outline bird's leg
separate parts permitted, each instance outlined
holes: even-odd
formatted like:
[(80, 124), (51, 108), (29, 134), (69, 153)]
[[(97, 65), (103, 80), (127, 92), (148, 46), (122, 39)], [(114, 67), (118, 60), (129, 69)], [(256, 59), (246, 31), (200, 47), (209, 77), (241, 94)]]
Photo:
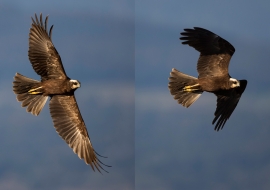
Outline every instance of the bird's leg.
[(38, 87), (38, 88), (31, 89), (27, 92), (30, 94), (42, 94), (44, 92), (40, 92), (36, 90), (43, 88), (42, 87)]
[(200, 90), (200, 86), (199, 88), (200, 85), (198, 84), (194, 84), (196, 85), (192, 85), (188, 86), (190, 85), (184, 87), (183, 90), (185, 92), (191, 92)]

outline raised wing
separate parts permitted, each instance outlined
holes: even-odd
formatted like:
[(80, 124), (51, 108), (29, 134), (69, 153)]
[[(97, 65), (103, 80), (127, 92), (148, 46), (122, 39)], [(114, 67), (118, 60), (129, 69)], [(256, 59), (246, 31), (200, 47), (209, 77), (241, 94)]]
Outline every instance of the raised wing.
[(245, 80), (240, 80), (240, 87), (225, 91), (220, 91), (215, 93), (217, 97), (217, 107), (215, 113), (215, 117), (212, 123), (213, 125), (217, 121), (216, 125), (215, 126), (215, 130), (218, 130), (222, 129), (226, 122), (229, 118), (232, 113), (236, 107), (240, 99), (242, 94), (245, 90), (247, 83), (247, 81)]
[(97, 157), (98, 154), (95, 151), (91, 143), (85, 124), (81, 115), (74, 95), (56, 95), (52, 97), (49, 104), (51, 116), (53, 120), (54, 126), (57, 132), (66, 142), (73, 150), (79, 157), (79, 158), (84, 160), (86, 164), (90, 164), (90, 165), (95, 172), (95, 167), (100, 173), (100, 168), (105, 171), (100, 164), (107, 166), (100, 161)]
[(65, 71), (63, 67), (61, 59), (59, 55), (52, 42), (52, 30), (53, 26), (52, 25), (48, 34), (47, 29), (48, 15), (45, 20), (45, 25), (43, 22), (42, 18), (42, 14), (40, 14), (40, 20), (38, 20), (38, 18), (36, 14), (35, 15), (35, 21), (32, 17), (32, 26), (30, 30), (29, 39), (29, 47), (28, 56), (33, 68), (37, 74), (41, 76), (42, 81), (50, 79), (62, 79), (67, 78)]
[(230, 60), (235, 51), (234, 47), (228, 42), (219, 36), (205, 29), (197, 27), (194, 27), (194, 29), (184, 29), (185, 32), (181, 33), (182, 37), (180, 39), (185, 41), (181, 44), (187, 44), (195, 49), (200, 52), (200, 56), (197, 65), (197, 69), (199, 74), (198, 78), (215, 76), (228, 75), (228, 69)]

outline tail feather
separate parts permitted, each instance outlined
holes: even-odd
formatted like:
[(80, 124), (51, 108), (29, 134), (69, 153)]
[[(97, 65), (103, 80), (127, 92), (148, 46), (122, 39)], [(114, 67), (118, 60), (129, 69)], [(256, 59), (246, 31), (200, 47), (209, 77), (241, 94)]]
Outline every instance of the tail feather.
[(178, 102), (180, 104), (187, 108), (197, 100), (203, 92), (204, 91), (198, 90), (197, 90), (190, 92), (184, 91), (184, 87), (198, 84), (198, 79), (194, 77), (184, 74), (173, 68), (171, 73), (170, 74), (169, 81), (170, 81), (168, 86), (170, 91), (170, 92)]
[(44, 96), (41, 94), (29, 94), (29, 92), (28, 91), (33, 88), (38, 87), (40, 82), (39, 81), (28, 78), (18, 73), (17, 72), (14, 78), (13, 87), (14, 94), (15, 93), (17, 96), (17, 100), (21, 102), (22, 102), (22, 107), (27, 107), (27, 112), (31, 112), (34, 115), (38, 115), (43, 108), (48, 98), (48, 96)]

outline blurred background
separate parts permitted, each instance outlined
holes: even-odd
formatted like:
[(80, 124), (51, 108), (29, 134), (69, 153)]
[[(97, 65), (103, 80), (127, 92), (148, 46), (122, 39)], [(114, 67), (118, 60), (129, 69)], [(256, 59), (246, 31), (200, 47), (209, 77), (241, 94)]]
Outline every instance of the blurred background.
[[(270, 51), (270, 3), (260, 0), (255, 2), (247, 1), (189, 1), (185, 0), (179, 1), (152, 0), (80, 1), (9, 1), (5, 0), (0, 2), (0, 53), (2, 66), (0, 70), (1, 83), (0, 94), (1, 123), (0, 146), (0, 189), (41, 190), (54, 189), (58, 190), (91, 189), (134, 189), (136, 181), (136, 189), (269, 189), (270, 159), (270, 107), (269, 69)], [(81, 112), (87, 126), (92, 143), (98, 153), (107, 157), (100, 160), (113, 167), (107, 169), (110, 174), (93, 172), (90, 167), (80, 160), (58, 135), (53, 126), (47, 103), (40, 115), (36, 117), (28, 113), (20, 105), (12, 91), (12, 81), (16, 72), (37, 80), (39, 76), (34, 72), (28, 59), (28, 36), (31, 25), (31, 17), (42, 12), (44, 17), (49, 14), (49, 25), (54, 25), (52, 39), (61, 57), (68, 76), (81, 82), (82, 86), (75, 93)], [(237, 107), (226, 124), (223, 130), (216, 132), (212, 123), (216, 106), (216, 98), (213, 94), (205, 93), (188, 109), (178, 104), (168, 92), (168, 79), (171, 69), (175, 68), (189, 75), (197, 76), (196, 66), (199, 54), (195, 49), (181, 44), (179, 37), (184, 28), (191, 28), (195, 26), (203, 27), (217, 34), (231, 43), (236, 49), (229, 68), (231, 76), (238, 79), (248, 79), (248, 85)]]
[[(270, 62), (270, 2), (260, 0), (256, 1), (219, 1), (207, 0), (203, 1), (175, 0), (169, 1), (161, 0), (151, 1), (135, 0), (135, 58), (136, 62), (135, 75), (135, 131), (136, 189), (182, 189), (186, 190), (201, 189), (209, 190), (224, 189), (270, 189), (270, 182), (269, 178), (270, 172), (270, 95), (269, 80)], [(169, 93), (168, 86), (168, 79), (171, 69), (175, 68), (189, 75), (198, 76), (196, 66), (199, 54), (194, 48), (181, 44), (179, 37), (184, 28), (191, 28), (195, 26), (205, 28), (219, 35), (228, 41), (235, 47), (236, 51), (232, 58), (229, 70), (232, 77), (239, 79), (248, 79), (248, 84), (237, 107), (221, 131), (215, 132), (212, 123), (216, 106), (216, 96), (205, 92), (192, 106), (187, 109), (178, 104)]]
[[(134, 52), (135, 46), (134, 31), (134, 2), (126, 0), (106, 1), (51, 1), (21, 1), (17, 0), (11, 1), (3, 0), (0, 4), (0, 54), (1, 60), (0, 79), (0, 107), (1, 111), (0, 118), (1, 122), (0, 145), (1, 154), (0, 159), (0, 189), (11, 190), (31, 190), (42, 189), (70, 190), (77, 189), (83, 190), (96, 189), (134, 189), (134, 106)], [(105, 169), (110, 173), (93, 172), (91, 168), (78, 158), (63, 140), (59, 137), (54, 128), (47, 103), (38, 117), (31, 115), (21, 106), (12, 90), (13, 76), (18, 72), (28, 77), (38, 80), (41, 78), (34, 72), (28, 58), (28, 37), (33, 15), (43, 13), (43, 19), (49, 14), (49, 26), (54, 25), (52, 40), (61, 57), (67, 74), (70, 78), (79, 80), (82, 86), (75, 93), (80, 110), (86, 124), (91, 141), (96, 151), (107, 158), (101, 158), (101, 162), (113, 166)]]

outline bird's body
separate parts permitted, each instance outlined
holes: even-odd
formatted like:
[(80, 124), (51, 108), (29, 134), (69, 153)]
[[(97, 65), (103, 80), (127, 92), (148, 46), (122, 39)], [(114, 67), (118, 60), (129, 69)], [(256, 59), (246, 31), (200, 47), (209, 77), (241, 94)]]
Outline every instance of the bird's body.
[(218, 120), (218, 121), (215, 127), (216, 130), (222, 129), (225, 123), (235, 108), (241, 96), (245, 89), (247, 84), (247, 80), (238, 80), (231, 77), (228, 72), (229, 62), (235, 50), (231, 44), (217, 35), (205, 29), (197, 27), (193, 29), (183, 29), (186, 31), (180, 34), (184, 36), (179, 39), (184, 40), (183, 44), (187, 44), (199, 51), (200, 55), (197, 65), (197, 70), (199, 74), (198, 78), (187, 75), (175, 69), (172, 69), (169, 85), (169, 90), (176, 100), (185, 107), (188, 107), (196, 101), (204, 91), (214, 93), (217, 97), (217, 107), (213, 124)]
[(97, 155), (91, 143), (87, 130), (76, 101), (74, 94), (75, 90), (80, 87), (79, 81), (70, 79), (66, 74), (60, 57), (52, 42), (51, 36), (52, 34), (52, 26), (48, 34), (47, 27), (48, 16), (43, 24), (42, 15), (41, 14), (39, 20), (35, 14), (35, 19), (32, 18), (33, 23), (30, 29), (29, 40), (29, 47), (28, 56), (33, 68), (41, 77), (41, 82), (24, 76), (18, 73), (15, 74), (13, 85), (13, 91), (17, 96), (17, 100), (22, 102), (22, 106), (27, 107), (27, 111), (32, 113), (34, 115), (38, 115), (43, 108), (48, 98), (50, 97), (49, 108), (50, 106), (50, 112), (56, 131), (60, 135), (79, 157), (84, 160), (86, 164), (90, 164), (93, 170), (97, 169), (100, 172), (100, 168), (104, 170), (100, 164), (104, 164), (97, 158)]
[[(68, 94), (73, 92), (76, 87), (78, 88), (80, 87), (80, 83), (77, 81), (75, 86), (74, 83), (67, 79), (48, 79), (50, 80), (46, 80), (39, 83), (37, 85), (32, 87), (32, 89), (28, 90), (33, 94), (42, 94), (45, 96), (50, 96), (60, 94)], [(74, 81), (76, 81), (75, 79)]]
[(215, 92), (221, 90), (230, 90), (231, 88), (231, 83), (228, 76), (223, 76), (219, 77), (213, 77), (207, 78), (209, 77), (203, 77), (198, 80), (198, 84), (200, 85), (202, 91), (213, 92)]

